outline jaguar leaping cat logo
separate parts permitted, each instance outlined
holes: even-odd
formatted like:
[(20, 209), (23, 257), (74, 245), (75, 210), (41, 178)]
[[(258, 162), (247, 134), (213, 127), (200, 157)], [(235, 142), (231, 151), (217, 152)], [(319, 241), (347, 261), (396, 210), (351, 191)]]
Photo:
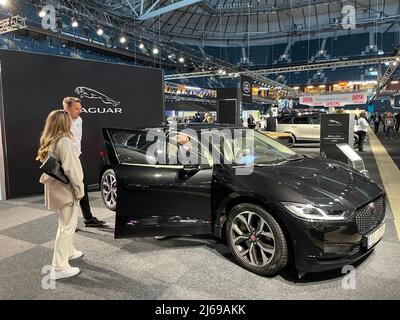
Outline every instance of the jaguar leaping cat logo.
[(96, 99), (100, 99), (104, 104), (108, 104), (112, 105), (116, 107), (121, 104), (120, 103), (120, 102), (115, 101), (107, 96), (93, 89), (85, 87), (78, 87), (74, 90), (79, 96), (81, 98)]

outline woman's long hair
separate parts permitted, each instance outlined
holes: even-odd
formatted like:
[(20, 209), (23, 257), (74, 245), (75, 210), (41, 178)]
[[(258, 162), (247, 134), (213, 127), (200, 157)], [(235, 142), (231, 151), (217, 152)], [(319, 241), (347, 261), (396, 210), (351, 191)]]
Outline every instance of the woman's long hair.
[(36, 160), (43, 162), (48, 157), (50, 149), (55, 145), (60, 138), (65, 137), (73, 138), (71, 131), (70, 131), (73, 121), (69, 113), (63, 110), (53, 110), (48, 116), (46, 120), (45, 126), (40, 139), (40, 146)]

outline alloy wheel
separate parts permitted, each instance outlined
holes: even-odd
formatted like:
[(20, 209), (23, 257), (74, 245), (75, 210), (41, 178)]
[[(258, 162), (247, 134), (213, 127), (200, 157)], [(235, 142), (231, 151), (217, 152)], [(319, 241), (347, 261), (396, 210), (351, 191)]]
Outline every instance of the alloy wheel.
[(230, 232), (231, 232), (232, 246), (239, 257), (245, 262), (257, 267), (264, 266), (270, 262), (274, 258), (276, 250), (275, 239), (271, 228), (265, 220), (259, 215), (250, 211), (245, 211), (238, 214), (233, 220)]
[(104, 177), (103, 182), (102, 193), (103, 191), (103, 198), (106, 204), (109, 208), (115, 207), (116, 203), (117, 195), (117, 182), (115, 177), (111, 172)]

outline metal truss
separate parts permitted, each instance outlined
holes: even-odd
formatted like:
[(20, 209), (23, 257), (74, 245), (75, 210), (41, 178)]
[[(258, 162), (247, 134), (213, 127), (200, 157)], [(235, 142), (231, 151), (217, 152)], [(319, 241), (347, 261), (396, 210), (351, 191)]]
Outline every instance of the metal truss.
[(310, 64), (295, 66), (282, 67), (254, 70), (253, 72), (257, 74), (272, 74), (287, 73), (296, 72), (317, 70), (330, 69), (350, 67), (359, 66), (370, 65), (374, 65), (386, 63), (391, 63), (396, 60), (396, 57), (385, 57), (383, 58), (373, 58), (365, 59), (349, 60), (345, 60), (326, 62)]
[(203, 98), (191, 97), (185, 97), (178, 95), (169, 94), (165, 94), (166, 101), (167, 100), (181, 101), (194, 102), (200, 102), (202, 103), (206, 102), (210, 104), (216, 105), (217, 101), (216, 99)]
[(393, 57), (393, 61), (391, 62), (386, 70), (384, 75), (382, 77), (378, 78), (377, 93), (379, 95), (381, 90), (387, 86), (387, 85), (391, 80), (400, 63), (400, 48), (399, 48), (395, 57)]
[(203, 0), (181, 0), (175, 1), (171, 0), (165, 1), (158, 0), (154, 1), (144, 0), (120, 0), (119, 2), (113, 3), (112, 2), (108, 4), (108, 9), (115, 11), (125, 9), (124, 16), (127, 12), (126, 8), (131, 11), (131, 15), (135, 17), (136, 19), (141, 21), (156, 17), (178, 9), (195, 4)]
[[(348, 60), (335, 61), (295, 66), (281, 67), (256, 70), (235, 71), (226, 75), (223, 75), (225, 77), (236, 77), (239, 75), (247, 75), (259, 81), (263, 84), (279, 89), (286, 90), (288, 94), (297, 97), (302, 94), (293, 88), (278, 82), (262, 76), (263, 75), (296, 72), (318, 70), (340, 68), (379, 64), (388, 63), (389, 67), (381, 81), (386, 81), (382, 88), (387, 84), (396, 69), (400, 63), (400, 50), (397, 56), (391, 57)], [(179, 74), (167, 75), (163, 78), (167, 81), (170, 80), (176, 80), (193, 78), (222, 76), (221, 73), (220, 71), (206, 71), (202, 72), (196, 72)]]
[[(255, 70), (244, 72), (243, 71), (235, 72), (232, 74), (228, 74), (228, 77), (231, 77), (246, 73), (254, 75), (255, 74), (259, 75), (274, 74), (296, 72), (316, 70), (329, 69), (348, 67), (360, 66), (367, 65), (372, 65), (386, 63), (392, 63), (396, 61), (396, 57), (387, 57), (383, 58), (377, 58), (337, 61), (304, 65), (283, 67), (272, 68)], [(206, 71), (202, 72), (197, 72), (178, 74), (164, 76), (166, 80), (175, 80), (182, 79), (203, 77), (220, 76), (221, 74), (217, 71)]]
[(20, 17), (22, 16), (17, 15), (0, 21), (0, 34), (3, 34), (18, 30), (27, 28), (26, 22), (26, 18)]

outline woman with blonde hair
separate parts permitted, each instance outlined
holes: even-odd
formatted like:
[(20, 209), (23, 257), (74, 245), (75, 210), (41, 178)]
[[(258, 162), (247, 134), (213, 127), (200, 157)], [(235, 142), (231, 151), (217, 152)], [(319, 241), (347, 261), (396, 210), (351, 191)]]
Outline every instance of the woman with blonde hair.
[(48, 209), (59, 213), (58, 228), (56, 239), (52, 264), (51, 279), (55, 280), (75, 276), (80, 272), (79, 268), (74, 268), (69, 265), (69, 260), (80, 258), (84, 254), (80, 251), (77, 251), (73, 244), (73, 239), (77, 224), (78, 214), (80, 209), (79, 200), (84, 196), (83, 173), (78, 154), (74, 147), (72, 134), (70, 130), (73, 121), (69, 113), (63, 110), (54, 110), (48, 116), (40, 140), (40, 146), (36, 160), (44, 162), (50, 155), (60, 162), (65, 174), (70, 182), (66, 184), (44, 173), (41, 175), (40, 182), (44, 184), (45, 194), (45, 204)]

